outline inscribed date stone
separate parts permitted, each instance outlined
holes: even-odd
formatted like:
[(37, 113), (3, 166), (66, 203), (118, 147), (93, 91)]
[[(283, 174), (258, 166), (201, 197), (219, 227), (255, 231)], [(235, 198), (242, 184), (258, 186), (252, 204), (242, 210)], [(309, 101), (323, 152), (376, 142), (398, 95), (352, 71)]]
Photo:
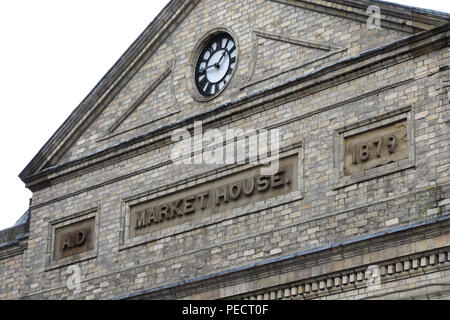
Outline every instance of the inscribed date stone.
[(374, 129), (344, 138), (345, 150), (345, 175), (351, 175), (396, 161), (407, 158), (408, 154), (407, 149), (407, 126), (406, 119), (380, 128)]

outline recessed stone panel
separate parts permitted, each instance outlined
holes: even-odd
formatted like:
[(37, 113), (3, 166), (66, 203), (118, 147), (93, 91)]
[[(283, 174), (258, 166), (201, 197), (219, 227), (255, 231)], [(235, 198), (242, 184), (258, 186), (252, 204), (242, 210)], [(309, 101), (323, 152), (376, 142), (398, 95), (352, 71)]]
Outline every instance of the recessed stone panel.
[(213, 214), (245, 206), (260, 201), (286, 194), (298, 189), (298, 154), (280, 160), (278, 173), (270, 176), (261, 175), (261, 166), (256, 167), (221, 178), (215, 181), (177, 192), (167, 196), (135, 205), (130, 208), (129, 238), (131, 238), (164, 229), (191, 221), (198, 221)]
[(344, 138), (345, 150), (345, 166), (344, 175), (352, 175), (376, 167), (384, 165), (399, 160), (408, 158), (407, 139), (407, 126), (406, 119), (380, 128), (371, 130)]
[(54, 259), (56, 260), (89, 251), (94, 248), (95, 228), (95, 218), (92, 218), (85, 220), (62, 227), (55, 229), (54, 254)]
[(415, 130), (414, 109), (410, 106), (404, 106), (360, 121), (348, 124), (336, 130), (334, 140), (334, 181), (332, 188), (337, 189), (385, 175), (415, 167)]

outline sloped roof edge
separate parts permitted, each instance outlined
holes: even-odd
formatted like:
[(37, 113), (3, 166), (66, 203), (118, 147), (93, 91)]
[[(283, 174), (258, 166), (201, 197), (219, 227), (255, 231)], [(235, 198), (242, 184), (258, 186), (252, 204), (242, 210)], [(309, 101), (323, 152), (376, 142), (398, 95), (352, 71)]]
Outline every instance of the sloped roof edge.
[[(374, 3), (374, 4), (378, 3), (388, 5), (392, 5), (392, 6), (406, 9), (414, 11), (418, 12), (416, 13), (427, 14), (437, 16), (447, 19), (450, 19), (450, 13), (429, 9), (406, 5), (392, 2), (383, 0), (373, 0), (369, 1)], [(333, 0), (328, 0), (331, 1), (335, 1)]]
[[(190, 4), (199, 2), (201, 0), (171, 0), (131, 45), (118, 60), (102, 78), (86, 97), (75, 109), (38, 152), (18, 176), (24, 181), (28, 175), (29, 176), (33, 174), (49, 160), (52, 152), (68, 138), (68, 134), (91, 109), (92, 107), (114, 82), (122, 75), (124, 71), (135, 58), (139, 56), (144, 47), (154, 38), (165, 24), (175, 15), (181, 15), (182, 11), (179, 9)], [(416, 12), (420, 14), (426, 14), (436, 16), (441, 18), (450, 19), (450, 14), (442, 12), (403, 5), (386, 1), (376, 0), (326, 0), (329, 2), (339, 3), (344, 1), (348, 5), (352, 3), (367, 4), (376, 4), (389, 5), (400, 8), (405, 8)]]
[(66, 134), (72, 129), (91, 107), (103, 94), (108, 88), (120, 76), (131, 61), (138, 56), (142, 49), (158, 32), (161, 28), (177, 11), (181, 7), (186, 3), (194, 1), (192, 0), (171, 0), (137, 38), (100, 80), (96, 85), (61, 125), (18, 176), (23, 180), (27, 175), (31, 174), (44, 162), (48, 160), (49, 150), (58, 145), (64, 139)]

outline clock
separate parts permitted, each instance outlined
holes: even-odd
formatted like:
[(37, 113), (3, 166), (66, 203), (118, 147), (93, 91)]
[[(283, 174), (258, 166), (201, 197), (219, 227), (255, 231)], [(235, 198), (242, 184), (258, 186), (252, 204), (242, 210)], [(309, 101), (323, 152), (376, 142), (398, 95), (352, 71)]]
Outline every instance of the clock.
[(222, 33), (215, 34), (204, 46), (201, 50), (196, 63), (194, 75), (195, 77), (195, 82), (198, 92), (204, 97), (213, 97), (219, 94), (225, 87), (230, 80), (236, 65), (237, 59), (237, 50), (235, 42), (231, 36), (231, 35), (225, 32), (220, 32)]

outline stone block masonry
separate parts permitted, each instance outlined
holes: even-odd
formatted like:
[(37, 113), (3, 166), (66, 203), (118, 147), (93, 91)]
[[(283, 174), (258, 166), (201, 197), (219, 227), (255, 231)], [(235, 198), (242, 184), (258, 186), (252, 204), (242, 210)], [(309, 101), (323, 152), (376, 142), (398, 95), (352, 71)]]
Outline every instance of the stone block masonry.
[[(180, 299), (387, 299), (447, 297), (449, 252), (450, 172), (448, 80), (450, 76), (449, 16), (413, 10), (406, 16), (404, 7), (379, 3), (382, 14), (381, 29), (367, 29), (366, 2), (300, 0), (296, 1), (272, 1), (187, 0), (171, 1), (115, 66), (20, 174), (33, 196), (27, 234), (0, 244), (0, 299)], [(172, 134), (177, 128), (194, 132), (194, 121), (201, 121), (204, 130), (249, 129), (279, 130), (280, 142), (280, 170), (272, 177), (263, 177), (253, 163), (203, 164), (176, 164), (171, 160)], [(188, 85), (194, 47), (217, 28), (233, 35), (238, 51), (236, 68), (226, 88), (215, 98), (205, 102), (192, 96)], [(368, 287), (374, 283), (374, 269), (379, 271), (380, 286)], [(68, 276), (79, 285), (79, 290), (67, 285)], [(254, 181), (254, 193), (250, 192), (248, 181)]]

